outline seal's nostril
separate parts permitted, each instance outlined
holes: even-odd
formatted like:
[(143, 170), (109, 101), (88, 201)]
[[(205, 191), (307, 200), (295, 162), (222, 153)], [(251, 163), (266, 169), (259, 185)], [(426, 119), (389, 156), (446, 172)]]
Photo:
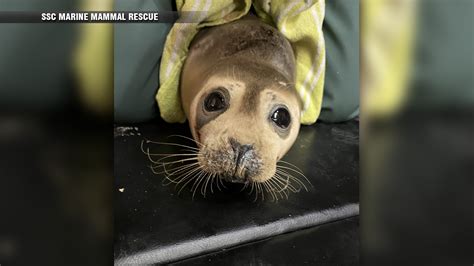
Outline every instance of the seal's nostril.
[(239, 149), (237, 154), (236, 155), (236, 167), (240, 166), (242, 163), (245, 158), (246, 160), (246, 156), (245, 156), (248, 152), (252, 150), (252, 146), (250, 145), (241, 145)]
[(232, 148), (235, 153), (238, 153), (239, 150), (241, 145), (240, 144), (240, 143), (233, 138), (230, 138), (229, 140), (229, 144), (230, 143)]
[(252, 145), (241, 145), (240, 148), (240, 153), (243, 155), (254, 148), (253, 147)]
[(233, 138), (229, 138), (229, 142), (234, 153), (234, 159), (235, 167), (233, 171), (233, 174), (234, 178), (237, 178), (241, 180), (241, 181), (246, 178), (247, 174), (246, 174), (249, 163), (253, 158), (253, 156), (254, 156), (252, 152), (254, 148), (253, 145), (247, 144), (243, 145)]
[(236, 167), (240, 165), (242, 163), (242, 159), (245, 158), (245, 154), (252, 150), (253, 148), (253, 146), (248, 144), (244, 145), (240, 144), (239, 142), (232, 138), (230, 138), (229, 141), (234, 152), (234, 156), (236, 164)]

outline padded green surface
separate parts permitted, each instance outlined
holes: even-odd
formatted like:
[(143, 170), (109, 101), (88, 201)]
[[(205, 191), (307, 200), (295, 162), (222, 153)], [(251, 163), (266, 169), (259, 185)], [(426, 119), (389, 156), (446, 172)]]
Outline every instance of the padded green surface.
[(326, 15), (323, 27), (326, 45), (326, 73), (322, 109), (319, 119), (328, 122), (337, 122), (349, 120), (359, 114), (359, 0), (326, 0)]
[(472, 52), (474, 45), (474, 0), (460, 0), (455, 2), (440, 0), (420, 1), (418, 26), (416, 40), (416, 51), (414, 61), (414, 79), (410, 93), (410, 104), (415, 107), (428, 109), (441, 108), (468, 108), (473, 106), (474, 102), (474, 58)]
[[(71, 68), (72, 60), (71, 55), (78, 37), (77, 24), (48, 24), (14, 23), (0, 23), (0, 107), (7, 110), (38, 111), (52, 111), (62, 108), (73, 100), (74, 93), (70, 86), (72, 73)], [(73, 10), (77, 4), (77, 0), (66, 1), (62, 0), (45, 0), (41, 1), (21, 0), (0, 0), (0, 12), (23, 11), (38, 12), (46, 10)]]
[[(115, 24), (114, 31), (114, 111), (116, 122), (137, 122), (149, 120), (159, 115), (155, 99), (156, 92), (159, 85), (159, 69), (163, 47), (167, 35), (172, 25), (171, 23), (155, 23), (143, 24), (132, 23), (128, 24)], [(116, 0), (115, 10), (132, 11), (168, 11), (172, 10), (172, 1), (156, 0)]]

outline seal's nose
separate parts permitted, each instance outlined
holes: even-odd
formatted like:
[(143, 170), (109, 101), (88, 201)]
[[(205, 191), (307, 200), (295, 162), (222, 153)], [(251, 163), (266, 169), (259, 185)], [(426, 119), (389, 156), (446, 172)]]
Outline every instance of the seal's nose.
[[(243, 145), (231, 137), (229, 141), (234, 152), (235, 166), (234, 174), (233, 175), (232, 179), (234, 179), (234, 181), (244, 181), (245, 177), (244, 173), (247, 169), (246, 165), (246, 161), (251, 160), (252, 158), (253, 145), (251, 145), (247, 144)], [(242, 174), (238, 174), (240, 171)]]
[(241, 144), (234, 139), (230, 138), (230, 143), (234, 152), (235, 156), (235, 162), (237, 167), (242, 164), (242, 162), (245, 158), (247, 153), (253, 149), (253, 146), (248, 144), (244, 145)]

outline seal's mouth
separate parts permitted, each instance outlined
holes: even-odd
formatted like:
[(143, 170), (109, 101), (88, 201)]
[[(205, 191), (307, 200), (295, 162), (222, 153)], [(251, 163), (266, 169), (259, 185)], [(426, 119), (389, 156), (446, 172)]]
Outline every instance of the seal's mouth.
[(233, 175), (226, 175), (222, 177), (224, 178), (223, 179), (228, 182), (233, 183), (247, 184), (250, 183), (249, 179), (245, 178), (246, 179), (243, 179), (240, 177)]

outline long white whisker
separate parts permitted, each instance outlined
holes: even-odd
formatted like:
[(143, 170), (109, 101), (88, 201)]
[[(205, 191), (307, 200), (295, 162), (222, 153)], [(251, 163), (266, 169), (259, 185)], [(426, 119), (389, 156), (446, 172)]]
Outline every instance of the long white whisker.
[(165, 176), (168, 177), (168, 178), (177, 174), (177, 173), (181, 173), (181, 174), (173, 178), (172, 180), (176, 181), (179, 180), (189, 171), (196, 168), (199, 168), (199, 166), (196, 162), (195, 164), (187, 165), (186, 166), (181, 168), (177, 170), (175, 170), (170, 174)]
[(175, 168), (170, 169), (171, 173), (170, 174), (166, 168), (166, 165), (163, 165), (165, 175), (171, 176), (175, 175), (175, 174), (180, 172), (184, 169), (191, 168), (194, 166), (199, 165), (199, 163), (197, 162), (191, 164), (187, 164), (183, 166), (179, 166)]
[(304, 177), (304, 174), (301, 172), (295, 169), (289, 167), (278, 165), (277, 164), (277, 169), (284, 169), (292, 171), (295, 173), (296, 173)]
[(282, 198), (283, 200), (283, 198), (282, 194), (286, 196), (287, 199), (288, 197), (288, 193), (287, 195), (286, 189), (282, 189), (282, 187), (275, 181), (276, 180), (272, 178), (271, 180), (270, 178), (270, 182), (274, 185), (276, 190), (278, 190), (275, 192), (279, 193), (279, 194)]
[(189, 172), (184, 173), (180, 176), (179, 181), (176, 185), (175, 187), (177, 187), (179, 183), (180, 184), (186, 181), (187, 180), (192, 180), (195, 176), (196, 175), (192, 175), (191, 171), (195, 172), (197, 171), (192, 171), (197, 169), (199, 170), (201, 170), (197, 172), (200, 173), (200, 171), (202, 171), (200, 167), (197, 167), (197, 168), (189, 170), (187, 171)]
[(211, 194), (212, 194), (214, 193), (213, 188), (214, 183), (215, 179), (215, 174), (213, 174), (211, 175), (210, 188)]
[(209, 173), (206, 178), (206, 182), (204, 188), (204, 195), (203, 195), (205, 198), (207, 191), (207, 187), (211, 178), (211, 174)]
[(279, 163), (283, 163), (294, 167), (298, 170), (303, 173), (305, 171), (303, 171), (297, 166), (289, 162), (282, 160), (281, 160), (277, 162), (277, 164)]
[(199, 151), (199, 148), (197, 148), (190, 146), (182, 144), (172, 143), (163, 142), (159, 142), (148, 140), (146, 140), (146, 143), (150, 143), (162, 145), (175, 146), (179, 147), (186, 148), (197, 151)]
[(284, 190), (289, 189), (293, 192), (298, 192), (298, 190), (291, 185), (289, 181), (289, 177), (287, 176), (286, 180), (277, 173), (276, 172), (274, 179), (275, 177), (275, 182), (278, 182), (283, 186), (281, 190)]
[(192, 138), (181, 135), (173, 134), (175, 135), (169, 135), (168, 138), (173, 137), (178, 137), (186, 139), (192, 141), (197, 144), (201, 145), (203, 144), (197, 141)]
[(255, 184), (255, 197), (254, 202), (256, 202), (258, 198), (259, 190), (258, 192), (259, 187), (257, 183), (253, 183)]
[(195, 156), (199, 154), (197, 153), (173, 153), (175, 154), (167, 153), (149, 153), (150, 156), (163, 156), (156, 162), (158, 162), (165, 159), (172, 157), (183, 156)]
[(265, 189), (272, 197), (272, 201), (276, 201), (279, 199), (277, 199), (275, 194), (274, 194), (273, 190), (271, 190), (268, 183), (266, 182), (268, 181), (266, 181), (262, 183)]
[[(192, 187), (191, 190), (192, 192), (193, 190), (192, 199), (194, 199), (195, 194), (197, 190), (198, 188), (199, 190), (199, 186), (206, 175), (205, 171), (204, 173), (203, 171), (199, 177), (198, 177), (193, 185), (193, 188), (195, 185), (194, 191)], [(196, 184), (197, 181), (197, 186)]]
[(163, 162), (159, 164), (163, 165), (170, 165), (174, 164), (181, 163), (189, 161), (194, 161), (199, 160), (195, 157), (191, 158), (189, 158), (177, 160), (168, 162)]
[(255, 186), (253, 181), (252, 183), (251, 181), (251, 188), (248, 194), (249, 195), (251, 195), (253, 191)]
[[(187, 174), (187, 176), (191, 176), (188, 181), (184, 184), (178, 192), (178, 196), (184, 188), (194, 179), (196, 179), (196, 175), (197, 176), (203, 173), (203, 172), (200, 168), (196, 168), (196, 169), (189, 171), (191, 172)], [(197, 174), (195, 173), (198, 172)]]
[[(304, 187), (304, 188), (307, 192), (308, 190), (306, 186), (302, 181), (288, 173), (281, 170), (280, 171), (279, 173), (286, 176), (290, 179), (294, 181), (300, 185), (300, 186)], [(278, 170), (277, 171), (278, 173)]]

